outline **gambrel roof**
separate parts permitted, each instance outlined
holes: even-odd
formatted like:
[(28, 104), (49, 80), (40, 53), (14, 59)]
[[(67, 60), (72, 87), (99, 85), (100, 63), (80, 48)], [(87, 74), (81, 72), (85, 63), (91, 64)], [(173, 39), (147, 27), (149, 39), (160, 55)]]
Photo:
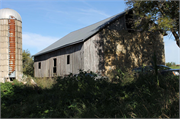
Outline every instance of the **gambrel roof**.
[(55, 50), (66, 47), (72, 45), (82, 42), (83, 42), (98, 32), (103, 28), (114, 21), (122, 16), (126, 13), (126, 12), (127, 11), (123, 12), (108, 18), (96, 23), (91, 25), (78, 30), (72, 32), (68, 34), (54, 43), (49, 46), (41, 51), (34, 55), (35, 56), (41, 55)]

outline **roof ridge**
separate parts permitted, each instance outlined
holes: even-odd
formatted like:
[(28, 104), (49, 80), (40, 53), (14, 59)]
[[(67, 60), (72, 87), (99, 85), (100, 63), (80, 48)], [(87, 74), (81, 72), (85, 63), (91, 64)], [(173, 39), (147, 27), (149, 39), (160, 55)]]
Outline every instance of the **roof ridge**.
[(101, 22), (106, 20), (110, 18), (112, 18), (116, 16), (120, 15), (125, 12), (120, 12), (122, 13), (119, 13), (110, 17), (106, 18), (102, 20), (92, 24), (84, 27), (71, 32), (70, 33), (83, 29), (87, 27), (89, 27), (93, 25)]

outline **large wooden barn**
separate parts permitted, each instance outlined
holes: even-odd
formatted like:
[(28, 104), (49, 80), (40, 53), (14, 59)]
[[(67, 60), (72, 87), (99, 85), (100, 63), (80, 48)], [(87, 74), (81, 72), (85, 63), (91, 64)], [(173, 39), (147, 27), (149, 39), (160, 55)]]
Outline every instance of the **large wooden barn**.
[(75, 31), (70, 33), (51, 45), (34, 55), (34, 77), (52, 77), (55, 75), (62, 76), (71, 73), (75, 74), (79, 73), (79, 69), (83, 69), (85, 71), (89, 70), (95, 72), (95, 73), (99, 72), (107, 75), (111, 71), (116, 68), (125, 69), (129, 68), (130, 69), (138, 66), (145, 65), (149, 65), (152, 61), (152, 56), (155, 51), (157, 56), (157, 60), (158, 64), (165, 64), (164, 48), (163, 35), (159, 32), (155, 33), (147, 32), (141, 32), (143, 31), (136, 32), (131, 29), (132, 23), (130, 23), (132, 17), (133, 11), (128, 9), (128, 11), (120, 13), (111, 17), (91, 25)]

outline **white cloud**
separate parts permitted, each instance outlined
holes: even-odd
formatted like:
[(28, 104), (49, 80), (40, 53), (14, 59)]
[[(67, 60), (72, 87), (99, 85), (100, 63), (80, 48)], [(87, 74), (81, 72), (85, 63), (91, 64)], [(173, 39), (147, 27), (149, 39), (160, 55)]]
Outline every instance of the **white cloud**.
[(23, 44), (22, 42), (23, 46), (23, 50), (27, 50), (28, 49), (32, 55), (36, 54), (37, 53), (50, 45), (56, 41), (60, 39), (59, 38), (48, 36), (43, 36), (39, 34), (31, 33), (23, 33), (22, 36)]
[(169, 37), (164, 37), (165, 47), (165, 58), (166, 62), (175, 62), (176, 64), (180, 64), (180, 48), (177, 46), (175, 41), (171, 39), (167, 38)]

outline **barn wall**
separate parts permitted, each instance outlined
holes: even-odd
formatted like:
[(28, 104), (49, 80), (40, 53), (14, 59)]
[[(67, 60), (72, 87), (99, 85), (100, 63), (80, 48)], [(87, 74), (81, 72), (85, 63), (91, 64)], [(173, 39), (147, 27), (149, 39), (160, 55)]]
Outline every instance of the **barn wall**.
[(102, 72), (104, 64), (103, 65), (101, 61), (103, 60), (102, 46), (102, 42), (100, 41), (103, 41), (99, 39), (99, 34), (97, 34), (95, 35), (87, 40), (87, 41), (84, 42), (84, 70), (87, 71), (89, 70), (97, 73), (98, 72)]
[[(104, 28), (99, 32), (87, 40), (83, 43), (78, 44), (61, 49), (39, 56), (35, 57), (35, 65), (34, 63), (35, 71), (35, 77), (53, 77), (53, 59), (57, 57), (57, 75), (61, 76), (70, 73), (77, 74), (79, 69), (84, 69), (85, 71), (90, 70), (97, 73), (98, 72), (105, 73), (106, 75), (112, 73), (114, 69), (120, 69), (124, 71), (126, 69), (131, 69), (139, 66), (146, 65), (151, 65), (152, 57), (155, 51), (157, 58), (157, 64), (165, 64), (164, 47), (163, 37), (160, 33), (138, 32), (133, 33), (127, 31), (126, 22), (126, 18), (127, 17), (123, 16)], [(70, 63), (71, 64), (67, 65), (67, 55), (70, 55)], [(42, 69), (38, 69), (38, 62), (41, 62)]]
[[(34, 71), (35, 78), (36, 77), (51, 77), (55, 74), (53, 74), (54, 61), (53, 59), (57, 58), (57, 65), (56, 69), (57, 71), (56, 75), (61, 76), (71, 73), (76, 74), (79, 72), (79, 69), (83, 69), (84, 56), (83, 55), (83, 43), (79, 43), (81, 44), (78, 44), (64, 48), (39, 56), (35, 56)], [(70, 64), (67, 64), (67, 55), (70, 55)], [(41, 69), (38, 68), (38, 63), (41, 63)]]
[(132, 68), (144, 65), (151, 65), (153, 53), (155, 52), (157, 56), (157, 63), (160, 64), (165, 64), (164, 47), (163, 37), (164, 36), (159, 33), (154, 33), (144, 32), (140, 33), (140, 32), (133, 33), (126, 30), (125, 21), (126, 23), (125, 17), (123, 16), (99, 32), (99, 38), (103, 40), (104, 44), (103, 46), (104, 56), (105, 72), (106, 74), (111, 73), (115, 68), (123, 70), (128, 69), (132, 69)]

